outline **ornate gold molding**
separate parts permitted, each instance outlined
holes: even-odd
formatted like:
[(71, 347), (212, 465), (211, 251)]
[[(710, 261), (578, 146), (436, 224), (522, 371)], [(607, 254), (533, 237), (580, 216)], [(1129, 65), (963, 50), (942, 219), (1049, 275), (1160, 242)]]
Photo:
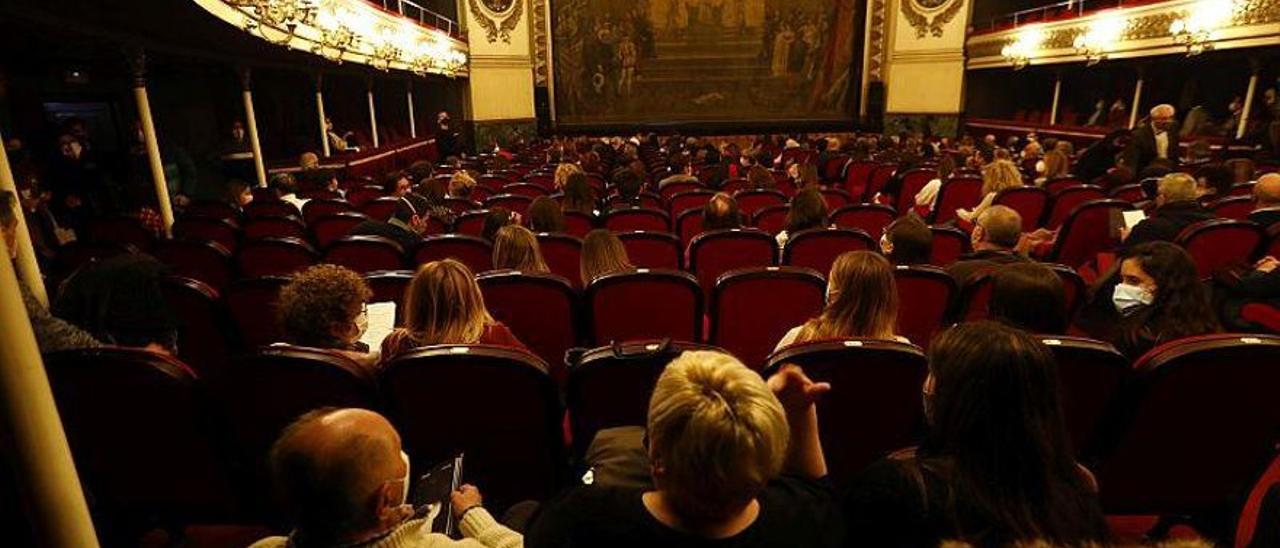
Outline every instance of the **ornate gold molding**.
[[(489, 43), (495, 43), (500, 39), (505, 43), (511, 43), (511, 33), (518, 25), (524, 9), (525, 0), (515, 0), (506, 8), (505, 12), (481, 8), (477, 0), (468, 0), (470, 12), (481, 27), (485, 30), (486, 38)], [(490, 12), (496, 15), (500, 21), (490, 16)], [(485, 0), (488, 9), (490, 0)]]
[(917, 38), (925, 38), (928, 34), (938, 38), (943, 35), (944, 26), (956, 16), (964, 5), (964, 0), (950, 0), (949, 4), (944, 0), (899, 0), (901, 11), (909, 23), (916, 31)]

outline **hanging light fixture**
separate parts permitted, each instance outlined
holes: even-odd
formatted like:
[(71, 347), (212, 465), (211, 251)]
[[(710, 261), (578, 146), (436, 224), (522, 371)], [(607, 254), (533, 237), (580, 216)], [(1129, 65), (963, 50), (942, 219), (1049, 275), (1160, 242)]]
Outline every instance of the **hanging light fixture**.
[(1237, 0), (1201, 0), (1189, 8), (1183, 15), (1172, 22), (1169, 29), (1175, 42), (1186, 47), (1188, 58), (1213, 49), (1218, 30), (1230, 23), (1236, 8)]
[(1044, 39), (1043, 30), (1038, 26), (1029, 26), (1020, 31), (1016, 39), (1002, 48), (1001, 55), (1013, 65), (1014, 70), (1021, 70), (1030, 64), (1030, 60), (1037, 54)]
[(1109, 13), (1101, 14), (1093, 21), (1085, 32), (1075, 38), (1074, 45), (1077, 53), (1085, 57), (1087, 66), (1092, 66), (1106, 59), (1108, 53), (1117, 45), (1129, 22), (1116, 12)]

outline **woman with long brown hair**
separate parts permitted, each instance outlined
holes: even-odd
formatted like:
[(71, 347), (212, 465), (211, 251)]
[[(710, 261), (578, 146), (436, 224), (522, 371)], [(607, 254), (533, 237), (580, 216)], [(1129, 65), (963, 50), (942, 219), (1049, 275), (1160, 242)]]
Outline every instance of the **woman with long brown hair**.
[(791, 235), (803, 230), (820, 228), (826, 225), (828, 210), (826, 202), (818, 187), (811, 186), (801, 190), (790, 202), (784, 230), (776, 235), (776, 239), (780, 248), (785, 245)]
[(499, 229), (495, 237), (492, 258), (494, 270), (515, 270), (528, 273), (548, 273), (549, 269), (541, 253), (539, 243), (534, 233), (520, 225), (508, 225)]
[(597, 229), (588, 233), (584, 239), (581, 257), (580, 270), (583, 286), (589, 285), (596, 278), (613, 273), (630, 271), (635, 268), (630, 261), (626, 249), (621, 240), (607, 230)]
[(470, 269), (452, 258), (428, 263), (419, 268), (407, 290), (402, 305), (404, 312), (404, 326), (396, 329), (382, 342), (382, 358), (384, 362), (420, 347), (447, 344), (486, 344), (526, 348), (506, 326), (492, 318), (486, 308), (483, 296)]
[(892, 265), (882, 255), (867, 251), (845, 252), (837, 258), (828, 276), (827, 304), (820, 315), (789, 331), (777, 345), (779, 349), (798, 343), (829, 339), (866, 338), (910, 342), (895, 333), (899, 301)]

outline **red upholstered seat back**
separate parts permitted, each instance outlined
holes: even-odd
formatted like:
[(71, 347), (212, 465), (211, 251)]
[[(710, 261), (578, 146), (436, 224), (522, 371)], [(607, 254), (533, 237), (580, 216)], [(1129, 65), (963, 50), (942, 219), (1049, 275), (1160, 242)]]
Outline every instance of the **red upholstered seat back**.
[(663, 269), (677, 270), (681, 268), (683, 256), (683, 247), (678, 237), (672, 234), (663, 232), (631, 231), (616, 234), (626, 249), (630, 260), (633, 265), (640, 268)]
[(708, 296), (717, 278), (722, 274), (730, 270), (741, 268), (769, 266), (774, 264), (777, 256), (775, 238), (765, 232), (752, 229), (732, 229), (705, 232), (695, 237), (689, 245), (686, 256), (686, 266), (697, 278)]
[(319, 217), (313, 221), (308, 221), (308, 225), (312, 233), (312, 240), (321, 248), (326, 248), (332, 243), (340, 238), (347, 236), (355, 227), (369, 219), (363, 214), (348, 212)]
[(877, 243), (866, 233), (856, 229), (838, 228), (818, 228), (799, 232), (790, 236), (783, 251), (783, 263), (789, 266), (809, 268), (821, 273), (828, 273), (837, 257), (846, 252), (873, 250), (877, 249)]
[(448, 258), (452, 258), (463, 263), (475, 273), (492, 270), (492, 244), (484, 239), (472, 236), (451, 234), (426, 237), (415, 253), (414, 257), (417, 265)]
[(290, 280), (281, 276), (262, 277), (238, 280), (230, 285), (226, 293), (226, 300), (230, 314), (239, 335), (242, 350), (282, 341), (281, 333), (277, 323), (277, 306), (280, 289)]
[(237, 250), (240, 236), (238, 227), (234, 221), (227, 219), (207, 217), (186, 216), (176, 221), (173, 230), (173, 234), (176, 239), (218, 243), (228, 252), (233, 253)]
[[(564, 234), (539, 233), (537, 237), (541, 253), (551, 272), (556, 275), (568, 280), (573, 287), (581, 287), (580, 275), (581, 263), (582, 242), (579, 238)], [(552, 363), (549, 359), (547, 363)]]
[(840, 227), (857, 229), (861, 230), (875, 239), (882, 235), (885, 228), (894, 221), (897, 215), (893, 208), (879, 204), (854, 204), (834, 210), (829, 217), (830, 224)]
[(178, 322), (178, 344), (179, 358), (201, 376), (207, 378), (217, 378), (224, 374), (229, 362), (229, 352), (235, 345), (233, 325), (217, 290), (197, 280), (173, 276), (163, 278), (160, 286), (163, 297)]
[(1075, 209), (1087, 202), (1104, 199), (1107, 197), (1101, 187), (1090, 185), (1081, 185), (1068, 188), (1053, 194), (1050, 208), (1045, 224), (1046, 228), (1057, 229), (1064, 223)]
[(265, 238), (244, 244), (235, 257), (237, 272), (241, 278), (250, 278), (268, 276), (286, 276), (312, 265), (317, 261), (318, 253), (304, 240), (296, 238)]
[(783, 205), (787, 204), (787, 197), (781, 192), (776, 190), (764, 189), (755, 189), (751, 190), (743, 190), (734, 194), (734, 198), (737, 203), (742, 214), (747, 218), (751, 218), (755, 212), (770, 206)]
[(603, 218), (604, 228), (616, 232), (641, 230), (648, 231), (665, 232), (670, 231), (670, 221), (667, 213), (659, 209), (652, 209), (640, 207), (631, 207), (622, 209), (616, 209), (605, 214)]
[(931, 228), (933, 235), (933, 243), (931, 251), (931, 263), (936, 266), (947, 266), (955, 262), (964, 254), (969, 253), (971, 246), (971, 239), (970, 235), (955, 227), (948, 227), (935, 226)]
[(965, 209), (972, 210), (984, 199), (982, 192), (983, 181), (979, 178), (961, 177), (954, 177), (941, 184), (932, 215), (931, 222), (935, 224), (945, 223), (955, 218), (957, 209)]
[(1197, 269), (1202, 279), (1211, 278), (1216, 272), (1232, 266), (1243, 265), (1251, 265), (1255, 254), (1262, 247), (1265, 237), (1262, 227), (1252, 222), (1227, 219), (1215, 219), (1197, 223), (1186, 228), (1178, 237), (1177, 242), (1185, 248), (1197, 265)]
[(405, 268), (405, 252), (398, 243), (385, 237), (375, 236), (345, 236), (332, 243), (325, 254), (323, 262), (339, 265), (361, 274), (374, 271), (397, 270)]
[(201, 281), (219, 291), (225, 288), (232, 278), (231, 261), (230, 253), (219, 244), (211, 241), (181, 240), (171, 240), (158, 242), (150, 252), (155, 258), (169, 266), (172, 274)]
[(761, 268), (736, 270), (723, 275), (715, 286), (710, 307), (711, 329), (708, 338), (709, 343), (725, 348), (751, 368), (762, 369), (765, 359), (788, 331), (821, 313), (825, 300), (825, 279), (815, 270), (793, 267), (765, 267)]
[(927, 347), (933, 335), (942, 328), (951, 303), (957, 290), (953, 279), (947, 272), (936, 267), (926, 266), (896, 266), (895, 271), (895, 278), (899, 295), (898, 334), (907, 338), (919, 346)]
[(268, 238), (296, 238), (304, 240), (308, 238), (306, 227), (299, 218), (292, 216), (262, 216), (246, 220), (242, 228), (241, 233), (246, 242)]
[(625, 341), (668, 338), (685, 341), (698, 341), (702, 324), (703, 298), (696, 279), (685, 272), (660, 270), (640, 269), (634, 272), (612, 274), (596, 278), (586, 289), (586, 311), (592, 340), (596, 344), (608, 344), (614, 341)]
[(1118, 234), (1112, 230), (1113, 218), (1123, 211), (1132, 208), (1131, 204), (1115, 200), (1095, 200), (1078, 205), (1061, 227), (1048, 260), (1077, 268), (1095, 257), (1097, 253), (1115, 248), (1118, 243)]
[(565, 352), (578, 345), (577, 334), (581, 322), (579, 316), (579, 294), (567, 280), (555, 275), (494, 271), (478, 276), (477, 280), (483, 293), (488, 311), (496, 319), (508, 327), (517, 338), (548, 364), (549, 371), (559, 384), (565, 381)]
[(1061, 389), (1061, 400), (1065, 422), (1074, 448), (1081, 455), (1091, 443), (1129, 371), (1129, 361), (1108, 343), (1087, 339), (1054, 335), (1039, 335), (1040, 340), (1054, 353), (1057, 363)]
[(1041, 188), (1027, 186), (1007, 189), (1000, 192), (993, 201), (994, 204), (1006, 206), (1018, 212), (1022, 221), (1022, 231), (1031, 232), (1040, 226), (1040, 222), (1043, 217), (1049, 201), (1049, 194)]

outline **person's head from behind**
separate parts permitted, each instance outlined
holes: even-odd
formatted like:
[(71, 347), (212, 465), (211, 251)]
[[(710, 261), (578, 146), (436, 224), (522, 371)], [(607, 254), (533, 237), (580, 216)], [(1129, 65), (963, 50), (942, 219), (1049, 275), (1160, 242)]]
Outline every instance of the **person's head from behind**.
[(1020, 214), (1015, 210), (1006, 206), (996, 205), (984, 210), (978, 217), (971, 235), (972, 245), (975, 250), (997, 250), (1010, 251), (1016, 247), (1022, 234), (1022, 220)]
[(1170, 160), (1162, 158), (1155, 158), (1139, 172), (1139, 178), (1143, 179), (1163, 177), (1173, 173), (1174, 166)]
[(1049, 267), (1036, 263), (1016, 263), (1003, 266), (993, 272), (991, 280), (991, 295), (988, 304), (989, 315), (993, 319), (1032, 333), (1049, 334), (1059, 334), (1065, 331), (1067, 322), (1065, 302), (1065, 286), (1060, 277)]
[(412, 163), (406, 170), (407, 173), (411, 180), (421, 182), (432, 177), (434, 173), (434, 166), (430, 161), (420, 160)]
[(560, 205), (553, 199), (547, 196), (539, 196), (533, 200), (528, 210), (530, 225), (533, 231), (540, 233), (549, 233), (564, 232), (566, 223), (564, 214)]
[(1021, 173), (1017, 166), (1010, 160), (996, 160), (982, 169), (983, 185), (981, 191), (983, 195), (999, 192), (1006, 189), (1019, 187), (1023, 185), (1023, 181)]
[(718, 523), (737, 515), (755, 499), (768, 483), (780, 474), (786, 458), (789, 442), (789, 430), (783, 407), (760, 376), (729, 355), (712, 351), (684, 352), (667, 366), (656, 383), (649, 405), (647, 425), (648, 449), (655, 486), (663, 499), (684, 523), (697, 527)]
[(811, 186), (803, 189), (792, 199), (786, 219), (785, 227), (788, 232), (792, 233), (803, 230), (825, 226), (828, 211), (824, 197), (816, 186)]
[(227, 201), (234, 207), (238, 209), (246, 206), (253, 201), (253, 195), (250, 186), (244, 181), (234, 179), (227, 182)]
[(584, 286), (599, 277), (613, 273), (630, 271), (634, 268), (629, 259), (627, 251), (620, 239), (608, 230), (596, 229), (588, 233), (583, 241), (580, 268), (580, 273)]
[(554, 173), (553, 180), (554, 189), (559, 190), (563, 190), (567, 183), (570, 175), (574, 173), (582, 173), (582, 169), (575, 164), (569, 163), (560, 163), (557, 167)]
[(819, 177), (816, 165), (807, 164), (793, 164), (789, 169), (789, 173), (797, 189), (817, 188), (819, 184)]
[(448, 184), (444, 180), (432, 177), (424, 179), (418, 184), (415, 190), (416, 193), (426, 199), (429, 204), (434, 205), (443, 205), (448, 195)]
[(804, 331), (806, 340), (857, 337), (892, 339), (894, 335), (899, 303), (893, 267), (882, 255), (868, 251), (852, 251), (841, 254), (835, 261), (828, 276), (826, 305), (820, 316), (806, 324)]
[(1070, 167), (1068, 158), (1063, 153), (1056, 150), (1052, 150), (1043, 157), (1043, 168), (1042, 175), (1047, 179), (1053, 179), (1065, 177), (1069, 174)]
[(984, 321), (957, 325), (935, 337), (929, 350), (929, 373), (923, 388), (927, 431), (916, 456), (933, 470), (943, 471), (952, 491), (965, 493), (993, 529), (986, 540), (998, 545), (1019, 540), (1045, 539), (1051, 542), (1072, 544), (1089, 531), (1101, 516), (1090, 510), (1090, 489), (1076, 465), (1062, 416), (1056, 362), (1050, 350), (1028, 333), (996, 322)]
[(498, 206), (490, 209), (484, 220), (481, 236), (486, 240), (492, 242), (500, 229), (506, 226), (519, 223), (519, 219), (518, 214), (504, 207)]
[(412, 191), (412, 183), (406, 173), (402, 171), (398, 171), (390, 174), (384, 178), (382, 186), (385, 192), (388, 196), (400, 198)]
[(1198, 196), (1196, 180), (1190, 175), (1183, 173), (1171, 173), (1162, 177), (1157, 184), (1157, 193), (1155, 201), (1157, 206), (1163, 206), (1176, 203), (1195, 201)]
[(372, 295), (372, 291), (360, 275), (341, 266), (322, 264), (310, 267), (298, 273), (281, 289), (277, 307), (278, 321), (285, 342), (296, 345), (332, 349), (353, 349), (367, 328), (365, 303)]
[(319, 156), (313, 152), (304, 152), (299, 157), (299, 167), (304, 170), (319, 169)]
[(1230, 194), (1233, 183), (1232, 174), (1229, 168), (1222, 166), (1207, 166), (1197, 170), (1195, 174), (1197, 185), (1197, 196), (1203, 199), (1216, 199), (1224, 197)]
[(1256, 208), (1265, 208), (1280, 207), (1280, 173), (1271, 173), (1259, 177), (1253, 188), (1253, 194)]
[(1163, 132), (1170, 131), (1173, 127), (1175, 123), (1176, 109), (1172, 105), (1166, 104), (1161, 104), (1152, 108), (1149, 114), (1152, 126), (1158, 131)]
[(620, 197), (628, 201), (636, 199), (639, 195), (641, 191), (643, 183), (642, 178), (632, 171), (627, 169), (621, 169), (614, 172), (612, 179), (613, 185), (617, 188), (617, 192)]
[(736, 201), (730, 194), (723, 192), (717, 192), (703, 208), (703, 229), (707, 231), (713, 230), (741, 228), (743, 223), (742, 215)]
[(748, 187), (754, 189), (772, 189), (776, 187), (776, 180), (770, 171), (762, 166), (757, 165), (753, 165), (747, 172)]
[(310, 411), (285, 428), (270, 450), (268, 462), (279, 498), (293, 525), (293, 544), (300, 546), (338, 546), (359, 543), (384, 534), (412, 516), (413, 509), (406, 499), (410, 479), (409, 461), (402, 449), (400, 436), (386, 419), (375, 412), (363, 409), (326, 409)]
[(943, 154), (939, 160), (936, 172), (938, 179), (944, 181), (951, 177), (951, 176), (956, 169), (956, 160), (954, 155), (950, 154)]
[(275, 195), (283, 197), (283, 196), (296, 194), (299, 190), (299, 186), (296, 178), (291, 173), (280, 173), (269, 179), (269, 187), (274, 191)]
[(404, 326), (416, 342), (422, 345), (441, 344), (470, 344), (479, 340), (485, 329), (493, 320), (487, 311), (483, 296), (470, 269), (452, 258), (428, 263), (419, 268), (406, 291), (404, 309)]
[(897, 219), (887, 226), (881, 238), (880, 245), (881, 250), (894, 265), (909, 265), (928, 264), (932, 258), (933, 233), (929, 226), (917, 215), (909, 214)]
[(428, 211), (429, 205), (426, 199), (416, 194), (409, 193), (400, 197), (395, 211), (389, 222), (404, 229), (419, 235), (425, 234), (428, 228), (428, 222), (429, 215)]
[(468, 173), (464, 170), (459, 170), (453, 174), (449, 182), (448, 189), (450, 197), (464, 198), (468, 198), (476, 185), (475, 179)]
[(508, 225), (498, 230), (494, 239), (493, 256), (493, 269), (507, 269), (530, 273), (548, 273), (549, 269), (541, 253), (539, 244), (533, 232), (519, 225)]
[(582, 171), (576, 171), (569, 175), (565, 184), (562, 206), (565, 211), (576, 211), (584, 213), (592, 213), (596, 206), (596, 197), (587, 177)]

